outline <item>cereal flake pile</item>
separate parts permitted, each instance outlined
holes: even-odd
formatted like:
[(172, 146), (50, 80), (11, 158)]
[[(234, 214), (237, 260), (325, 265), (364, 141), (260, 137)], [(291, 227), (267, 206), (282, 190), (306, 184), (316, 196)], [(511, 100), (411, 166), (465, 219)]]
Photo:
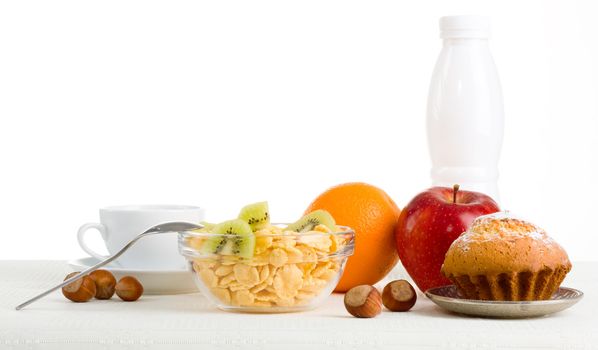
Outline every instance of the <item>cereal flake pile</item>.
[(300, 235), (292, 231), (286, 231), (276, 226), (270, 225), (255, 232), (255, 248), (253, 257), (248, 259), (225, 255), (193, 259), (193, 268), (197, 276), (220, 302), (230, 306), (271, 307), (276, 306), (285, 307), (306, 305), (326, 287), (332, 289), (337, 280), (341, 266), (341, 259), (330, 255), (340, 249), (344, 243), (324, 225), (317, 225), (310, 231)]

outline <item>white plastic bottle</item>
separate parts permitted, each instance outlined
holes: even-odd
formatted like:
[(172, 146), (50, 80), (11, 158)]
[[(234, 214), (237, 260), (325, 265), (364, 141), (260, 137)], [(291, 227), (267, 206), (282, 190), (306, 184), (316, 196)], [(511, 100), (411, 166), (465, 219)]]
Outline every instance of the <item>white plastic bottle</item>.
[(490, 33), (490, 18), (478, 16), (450, 16), (440, 18), (440, 36), (443, 40), (443, 47), (438, 58), (431, 81), (428, 99), (427, 122), (428, 144), (432, 162), (431, 177), (434, 185), (452, 187), (453, 184), (459, 184), (461, 188), (482, 192), (498, 200), (498, 164), (502, 143), (504, 118), (502, 92), (495, 65), (488, 46), (488, 40)]

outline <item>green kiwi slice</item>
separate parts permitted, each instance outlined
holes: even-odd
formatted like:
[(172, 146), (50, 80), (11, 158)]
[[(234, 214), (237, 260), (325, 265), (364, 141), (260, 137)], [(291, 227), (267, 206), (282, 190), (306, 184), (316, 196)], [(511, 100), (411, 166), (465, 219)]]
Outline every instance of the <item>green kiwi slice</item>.
[(204, 221), (201, 221), (200, 224), (204, 227), (202, 228), (208, 231), (211, 231), (217, 224), (212, 223)]
[(269, 225), (270, 219), (268, 204), (267, 202), (259, 202), (257, 203), (250, 204), (242, 208), (238, 216), (239, 219), (246, 221), (254, 232)]
[[(215, 226), (211, 229), (210, 233), (226, 235), (228, 236), (216, 236), (208, 238), (203, 244), (201, 248), (201, 252), (207, 254), (233, 255), (245, 258), (250, 258), (253, 256), (255, 245), (255, 237), (251, 228), (248, 223), (243, 220), (237, 219), (223, 222)], [(236, 237), (229, 237), (233, 235)]]
[(336, 226), (335, 221), (331, 214), (325, 210), (319, 209), (307, 214), (300, 219), (294, 223), (289, 225), (286, 229), (287, 230), (293, 231), (301, 233), (310, 231), (316, 226), (320, 224), (324, 225), (334, 231)]
[(191, 230), (192, 232), (205, 233), (210, 233), (212, 229), (216, 226), (216, 224), (204, 221), (201, 221), (200, 223), (203, 227), (199, 229), (195, 229)]

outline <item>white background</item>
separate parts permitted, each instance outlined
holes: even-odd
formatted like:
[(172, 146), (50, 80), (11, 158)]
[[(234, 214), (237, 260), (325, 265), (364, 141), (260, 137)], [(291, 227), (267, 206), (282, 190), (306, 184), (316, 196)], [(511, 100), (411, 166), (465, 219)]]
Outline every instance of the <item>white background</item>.
[(347, 181), (366, 181), (385, 189), (401, 207), (430, 184), (425, 129), (425, 112), (428, 84), (441, 43), (438, 37), (438, 17), (451, 14), (487, 14), (494, 20), (491, 46), (503, 85), (506, 123), (500, 182), (502, 205), (541, 225), (566, 248), (573, 260), (595, 259), (598, 163), (598, 22), (592, 1), (205, 1), (4, 1), (0, 3), (0, 147), (2, 166), (0, 173), (0, 259), (54, 258), (67, 259), (84, 256), (74, 237), (79, 224), (97, 220), (99, 206), (135, 203), (169, 203), (205, 205), (211, 222), (235, 216), (240, 206), (252, 201), (269, 200), (274, 221), (295, 220), (317, 194), (330, 186)]

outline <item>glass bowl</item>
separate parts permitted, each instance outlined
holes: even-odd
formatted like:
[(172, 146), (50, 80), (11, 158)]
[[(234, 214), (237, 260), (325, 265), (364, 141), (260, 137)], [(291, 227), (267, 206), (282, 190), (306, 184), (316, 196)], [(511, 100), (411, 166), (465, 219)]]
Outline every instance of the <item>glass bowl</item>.
[[(347, 258), (354, 253), (354, 231), (347, 226), (338, 226), (338, 232), (324, 232), (312, 231), (301, 233), (282, 230), (287, 225), (273, 225), (267, 229), (256, 232), (254, 237), (187, 231), (179, 233), (179, 250), (189, 263), (199, 290), (220, 309), (241, 312), (270, 313), (302, 311), (315, 308), (332, 293), (343, 272)], [(214, 239), (226, 239), (230, 242), (241, 242), (247, 239), (255, 239), (255, 245), (252, 256), (242, 257), (228, 254), (207, 252), (203, 245), (209, 240), (214, 243)]]

